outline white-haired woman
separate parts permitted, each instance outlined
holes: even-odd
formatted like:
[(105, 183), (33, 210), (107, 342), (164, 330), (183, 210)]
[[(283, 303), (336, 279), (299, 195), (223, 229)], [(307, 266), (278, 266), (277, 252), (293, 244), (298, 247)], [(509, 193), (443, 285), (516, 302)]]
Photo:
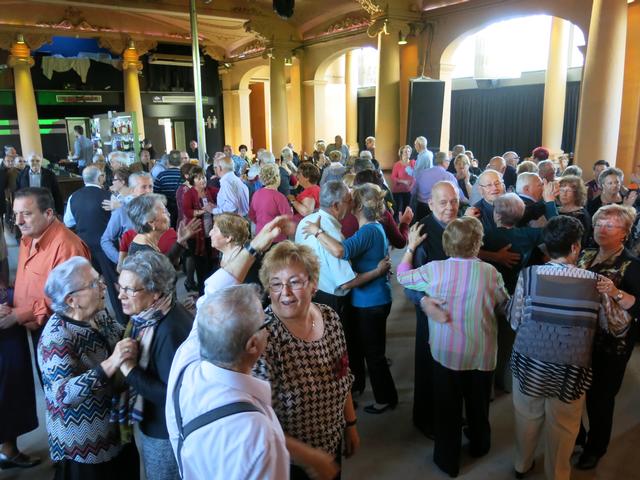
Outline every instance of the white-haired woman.
[[(276, 164), (266, 164), (261, 167), (260, 174), (260, 180), (264, 187), (255, 192), (251, 200), (248, 217), (256, 224), (256, 235), (268, 223), (280, 215), (292, 215), (293, 211), (286, 197), (279, 191), (280, 181), (281, 180), (279, 168)], [(280, 235), (276, 242), (286, 239), (286, 235)]]
[(84, 257), (73, 257), (52, 270), (45, 285), (45, 292), (50, 300), (54, 313), (44, 327), (37, 349), (46, 402), (46, 421), (51, 459), (57, 463), (55, 480), (77, 479), (81, 480), (90, 479), (137, 478), (138, 467), (135, 452), (130, 446), (124, 448), (119, 435), (117, 424), (110, 422), (113, 398), (117, 392), (113, 376), (124, 362), (135, 359), (138, 351), (136, 342), (130, 339), (120, 340), (124, 329), (118, 322), (110, 318), (104, 308), (105, 285), (89, 262)]
[(612, 204), (633, 206), (638, 196), (637, 191), (630, 191), (623, 192), (624, 173), (620, 169), (613, 167), (609, 167), (602, 171), (597, 180), (602, 192), (599, 196), (595, 197), (587, 203), (587, 210), (591, 216), (595, 215), (598, 209), (603, 206)]
[(125, 315), (129, 315), (131, 319), (124, 336), (133, 340), (138, 344), (139, 355), (119, 366), (129, 387), (120, 397), (118, 407), (121, 430), (127, 434), (134, 425), (138, 433), (137, 442), (143, 459), (146, 476), (149, 480), (179, 480), (177, 465), (169, 441), (165, 418), (165, 408), (168, 378), (173, 357), (180, 344), (187, 338), (193, 322), (193, 317), (175, 298), (175, 285), (176, 275), (174, 267), (164, 255), (154, 251), (142, 251), (125, 259), (116, 287)]

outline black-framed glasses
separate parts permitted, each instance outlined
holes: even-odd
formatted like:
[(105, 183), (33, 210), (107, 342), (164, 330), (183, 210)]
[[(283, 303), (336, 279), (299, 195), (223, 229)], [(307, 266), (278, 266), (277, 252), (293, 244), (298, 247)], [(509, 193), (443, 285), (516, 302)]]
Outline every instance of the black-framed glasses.
[(293, 291), (298, 291), (303, 289), (309, 284), (309, 279), (304, 280), (296, 279), (295, 278), (287, 282), (281, 282), (277, 281), (271, 282), (270, 281), (269, 288), (272, 292), (277, 293), (281, 292), (285, 287), (289, 287)]
[(100, 286), (105, 286), (105, 282), (103, 277), (99, 276), (90, 283), (87, 285), (78, 289), (72, 291), (67, 294), (71, 295), (87, 289), (95, 289), (99, 287)]
[(265, 329), (269, 326), (275, 321), (275, 317), (271, 316), (272, 317), (266, 317), (263, 322), (261, 326), (258, 329), (256, 333), (260, 332), (260, 331)]
[(119, 285), (119, 283), (115, 282), (114, 286), (118, 294), (123, 294), (127, 296), (128, 297), (134, 297), (140, 292), (144, 290), (144, 288), (140, 288), (136, 289), (131, 287), (123, 287)]

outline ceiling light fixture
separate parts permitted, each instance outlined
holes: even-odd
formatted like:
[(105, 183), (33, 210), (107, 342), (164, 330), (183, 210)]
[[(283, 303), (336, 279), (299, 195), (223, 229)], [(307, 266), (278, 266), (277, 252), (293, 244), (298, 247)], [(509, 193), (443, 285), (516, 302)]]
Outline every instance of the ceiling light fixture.
[(403, 35), (402, 31), (399, 31), (399, 36), (398, 45), (405, 45), (408, 43), (407, 40), (407, 35)]

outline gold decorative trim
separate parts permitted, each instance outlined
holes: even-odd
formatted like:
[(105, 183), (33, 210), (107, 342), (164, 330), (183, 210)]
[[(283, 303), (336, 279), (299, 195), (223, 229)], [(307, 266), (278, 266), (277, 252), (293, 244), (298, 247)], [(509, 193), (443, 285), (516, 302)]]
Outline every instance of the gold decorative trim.
[(384, 11), (379, 4), (379, 2), (375, 0), (356, 0), (366, 12), (370, 15), (378, 15), (384, 13)]

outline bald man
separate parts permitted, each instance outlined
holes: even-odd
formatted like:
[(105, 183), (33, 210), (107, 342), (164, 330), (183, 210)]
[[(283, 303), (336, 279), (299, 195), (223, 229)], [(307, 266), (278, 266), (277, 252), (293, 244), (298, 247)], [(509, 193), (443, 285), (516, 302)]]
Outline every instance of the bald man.
[(514, 190), (516, 185), (517, 177), (517, 172), (515, 168), (509, 165), (504, 157), (500, 156), (494, 156), (489, 162), (487, 168), (495, 170), (502, 174), (503, 182), (505, 186), (505, 190), (509, 192)]

